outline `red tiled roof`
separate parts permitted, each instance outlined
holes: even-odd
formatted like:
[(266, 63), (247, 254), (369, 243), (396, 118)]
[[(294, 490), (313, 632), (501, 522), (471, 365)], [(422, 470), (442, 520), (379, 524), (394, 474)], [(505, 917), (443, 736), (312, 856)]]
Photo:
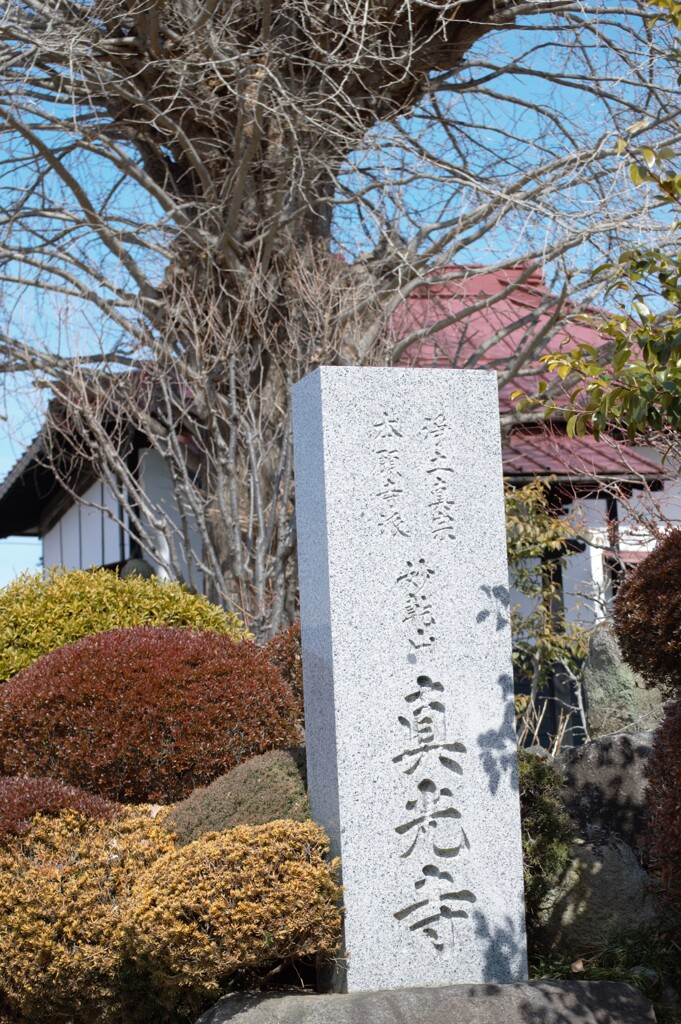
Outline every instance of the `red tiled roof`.
[(602, 441), (597, 441), (591, 436), (569, 438), (558, 428), (546, 427), (530, 430), (522, 427), (513, 430), (502, 451), (504, 471), (507, 478), (554, 475), (560, 478), (583, 479), (593, 480), (599, 478), (640, 484), (642, 478), (648, 481), (665, 479), (666, 473), (657, 464), (623, 445), (615, 445)]
[[(407, 301), (393, 313), (389, 327), (396, 338), (405, 338), (411, 332), (424, 330), (453, 315), (462, 314), (462, 319), (425, 335), (409, 347), (400, 360), (401, 365), (468, 368), (505, 369), (517, 353), (530, 326), (534, 335), (550, 324), (553, 308), (539, 309), (550, 297), (542, 271), (534, 271), (523, 283), (515, 284), (527, 271), (527, 267), (517, 267), (491, 272), (481, 268), (450, 267), (442, 271), (442, 276), (451, 279), (422, 286), (411, 293)], [(573, 345), (584, 342), (598, 347), (606, 341), (593, 326), (579, 322), (572, 322), (560, 327), (542, 345), (542, 352), (557, 351), (566, 341)], [(511, 393), (522, 387), (533, 392), (542, 376), (555, 384), (555, 375), (540, 374), (526, 379), (511, 381), (500, 390), (501, 408), (512, 408)], [(487, 350), (479, 353), (479, 348), (503, 331), (509, 332), (494, 341)], [(506, 297), (495, 299), (507, 289), (511, 289)]]
[[(404, 352), (400, 360), (401, 365), (505, 370), (511, 365), (529, 329), (534, 336), (544, 328), (549, 336), (542, 340), (541, 354), (584, 343), (597, 347), (607, 341), (594, 327), (582, 322), (569, 322), (555, 331), (551, 330), (552, 307), (542, 271), (535, 270), (522, 280), (528, 268), (517, 266), (494, 272), (474, 267), (448, 267), (440, 273), (447, 280), (431, 282), (415, 290), (393, 315), (389, 326), (396, 339), (405, 338), (414, 331), (426, 332)], [(527, 478), (536, 475), (555, 475), (560, 478), (591, 480), (598, 478), (641, 483), (641, 478), (659, 482), (667, 475), (657, 464), (635, 453), (624, 445), (611, 445), (588, 436), (568, 439), (563, 426), (555, 425), (513, 429), (503, 451), (504, 471), (507, 476)], [(501, 410), (511, 410), (515, 404), (511, 399), (512, 392), (521, 389), (534, 393), (541, 378), (555, 385), (557, 378), (549, 372), (539, 372), (533, 376), (511, 380), (500, 389)], [(459, 314), (462, 318), (437, 330), (437, 323)], [(509, 294), (497, 299), (507, 289)]]

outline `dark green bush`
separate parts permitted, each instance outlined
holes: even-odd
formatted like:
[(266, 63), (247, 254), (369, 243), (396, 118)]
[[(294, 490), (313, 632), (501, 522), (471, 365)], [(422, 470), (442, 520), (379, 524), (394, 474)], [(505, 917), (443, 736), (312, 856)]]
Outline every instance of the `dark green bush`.
[(240, 825), (258, 825), (281, 819), (301, 821), (309, 817), (305, 781), (305, 753), (303, 748), (291, 748), (287, 750), (275, 750), (250, 758), (208, 786), (197, 789), (188, 797), (174, 806), (163, 822), (176, 833), (178, 843), (183, 846), (206, 833), (225, 830)]
[(520, 749), (519, 754), (519, 777), (521, 808), (526, 912), (529, 933), (533, 930), (541, 904), (560, 879), (570, 860), (570, 848), (576, 837), (576, 827), (565, 810), (560, 798), (561, 782), (547, 760)]

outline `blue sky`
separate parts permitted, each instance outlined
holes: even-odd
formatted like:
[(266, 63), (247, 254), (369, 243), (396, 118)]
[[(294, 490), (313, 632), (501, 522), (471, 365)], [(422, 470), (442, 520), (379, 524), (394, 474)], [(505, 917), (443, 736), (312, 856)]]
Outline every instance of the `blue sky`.
[[(42, 546), (41, 541), (22, 537), (0, 540), (0, 586), (5, 586), (21, 572), (27, 569), (33, 570), (39, 567), (39, 562), (42, 552)], [(3, 436), (0, 440), (0, 479), (4, 479), (7, 473), (21, 453), (23, 449), (11, 440)]]

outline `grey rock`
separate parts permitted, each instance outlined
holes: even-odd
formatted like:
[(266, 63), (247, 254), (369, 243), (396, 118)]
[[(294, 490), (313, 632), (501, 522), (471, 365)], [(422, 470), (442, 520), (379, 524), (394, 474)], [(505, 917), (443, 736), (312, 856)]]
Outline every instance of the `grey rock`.
[(601, 844), (584, 843), (574, 846), (572, 860), (561, 882), (546, 899), (539, 915), (540, 934), (543, 942), (567, 955), (578, 955), (608, 942), (611, 938), (646, 927), (659, 928), (665, 924), (665, 910), (655, 895), (656, 884), (641, 867), (633, 850), (619, 839)]
[(616, 835), (639, 850), (645, 842), (646, 788), (644, 768), (652, 748), (653, 732), (643, 732), (629, 735), (606, 736), (579, 747), (565, 749), (552, 763), (563, 779), (563, 801), (588, 838), (601, 833)]
[(602, 626), (594, 631), (590, 639), (588, 657), (585, 664), (583, 683), (585, 696), (587, 724), (591, 737), (597, 737), (623, 730), (635, 729), (639, 731), (657, 728), (662, 719), (664, 698), (658, 689), (645, 687), (642, 677), (633, 672), (622, 658), (615, 634), (609, 626)]
[(288, 994), (251, 995), (229, 994), (200, 1018), (197, 1024), (225, 1024), (234, 1020), (238, 1024), (574, 1024), (655, 1024), (655, 1016), (650, 1002), (636, 989), (628, 985), (608, 982), (538, 981), (503, 985), (489, 984), (391, 990), (344, 995)]

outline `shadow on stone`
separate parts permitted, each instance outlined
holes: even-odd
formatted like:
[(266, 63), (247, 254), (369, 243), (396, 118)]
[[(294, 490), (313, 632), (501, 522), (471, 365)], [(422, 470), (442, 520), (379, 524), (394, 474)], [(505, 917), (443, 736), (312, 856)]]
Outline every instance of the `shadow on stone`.
[(197, 1024), (226, 1024), (232, 1020), (240, 1024), (574, 1024), (654, 1024), (655, 1017), (650, 1003), (639, 991), (629, 985), (607, 982), (538, 981), (502, 985), (490, 984), (408, 989), (338, 995), (291, 994), (283, 993), (263, 995), (229, 994), (200, 1018)]
[(644, 768), (651, 752), (653, 732), (643, 732), (638, 734), (604, 736), (580, 747), (567, 749), (554, 760), (554, 767), (564, 781), (563, 796), (566, 807), (588, 838), (596, 837), (603, 832), (617, 836), (640, 851), (644, 842), (646, 805)]

